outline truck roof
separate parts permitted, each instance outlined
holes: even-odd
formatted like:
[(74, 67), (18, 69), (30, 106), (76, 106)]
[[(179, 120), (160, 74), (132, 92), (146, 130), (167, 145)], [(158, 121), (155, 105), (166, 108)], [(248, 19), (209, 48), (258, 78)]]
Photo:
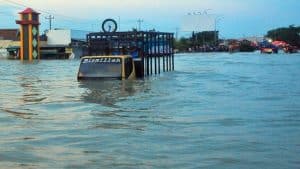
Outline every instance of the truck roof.
[(125, 58), (127, 58), (131, 57), (129, 58), (133, 57), (129, 55), (109, 55), (105, 56), (86, 56), (82, 57), (82, 59), (86, 59), (97, 58), (123, 58), (121, 59)]

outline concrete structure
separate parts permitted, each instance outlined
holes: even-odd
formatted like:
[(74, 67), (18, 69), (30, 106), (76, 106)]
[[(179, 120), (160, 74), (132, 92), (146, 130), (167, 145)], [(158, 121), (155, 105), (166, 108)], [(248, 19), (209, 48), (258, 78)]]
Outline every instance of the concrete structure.
[(28, 8), (18, 14), (20, 14), (20, 20), (16, 21), (16, 23), (20, 25), (20, 42), (21, 40), (20, 49), (20, 59), (23, 60), (28, 60), (30, 61), (34, 59), (38, 59), (40, 58), (39, 51), (39, 24), (40, 26), (39, 19), (39, 13), (30, 8)]
[(72, 50), (71, 46), (70, 48), (71, 42), (71, 30), (67, 29), (53, 29), (51, 30), (47, 30), (43, 36), (42, 34), (41, 43), (41, 58), (44, 59), (69, 59), (74, 58)]

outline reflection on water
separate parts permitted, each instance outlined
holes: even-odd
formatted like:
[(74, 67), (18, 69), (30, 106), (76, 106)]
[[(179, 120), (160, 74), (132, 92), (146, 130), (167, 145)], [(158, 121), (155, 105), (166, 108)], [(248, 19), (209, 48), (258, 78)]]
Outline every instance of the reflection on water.
[(22, 98), (21, 99), (25, 104), (28, 103), (38, 103), (47, 98), (41, 96), (42, 92), (42, 88), (39, 86), (42, 82), (38, 77), (34, 76), (27, 77), (21, 76), (23, 77), (18, 78), (18, 80), (20, 83), (20, 85), (23, 90)]
[(67, 61), (42, 61), (32, 64), (16, 61), (0, 60), (0, 168), (117, 168), (254, 168), (298, 168), (299, 164), (300, 114), (300, 79), (299, 72), (300, 54), (291, 55), (227, 54), (219, 54), (191, 54), (175, 55), (176, 71), (141, 80), (127, 81), (114, 80), (104, 81), (77, 81), (76, 76), (79, 64), (79, 60)]
[(93, 80), (89, 81), (80, 81), (79, 83), (79, 87), (86, 89), (84, 93), (82, 94), (82, 98), (85, 102), (90, 103), (94, 103), (101, 104), (105, 106), (115, 106), (115, 103), (119, 101), (119, 100), (126, 99), (126, 98), (145, 91), (145, 90), (149, 90), (150, 86), (150, 82), (147, 80), (122, 80), (124, 81), (118, 80)]
[[(139, 111), (137, 107), (138, 102), (135, 103), (131, 101), (128, 105), (121, 106), (117, 103), (128, 101), (126, 100), (134, 99), (134, 97), (138, 97), (148, 90), (151, 90), (151, 81), (148, 79), (144, 79), (142, 80), (100, 80), (80, 81), (79, 85), (80, 88), (84, 89), (81, 98), (85, 103), (92, 103), (100, 105), (105, 107), (105, 109), (102, 107), (93, 109), (90, 115), (95, 119), (88, 128), (93, 129), (118, 129), (139, 130), (143, 130), (145, 125), (140, 125), (136, 123), (131, 123), (127, 121), (122, 121), (125, 119), (135, 119), (140, 120), (140, 117), (131, 113)], [(133, 106), (136, 109), (132, 109)]]

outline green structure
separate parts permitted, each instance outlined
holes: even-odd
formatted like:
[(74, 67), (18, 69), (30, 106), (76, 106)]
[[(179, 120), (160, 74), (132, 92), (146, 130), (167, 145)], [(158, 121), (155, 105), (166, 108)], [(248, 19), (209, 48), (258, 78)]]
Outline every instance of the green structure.
[(16, 23), (20, 25), (20, 60), (27, 60), (31, 61), (40, 58), (39, 43), (39, 24), (40, 26), (39, 19), (39, 13), (30, 8), (28, 8), (18, 14), (20, 14), (20, 20), (16, 21)]

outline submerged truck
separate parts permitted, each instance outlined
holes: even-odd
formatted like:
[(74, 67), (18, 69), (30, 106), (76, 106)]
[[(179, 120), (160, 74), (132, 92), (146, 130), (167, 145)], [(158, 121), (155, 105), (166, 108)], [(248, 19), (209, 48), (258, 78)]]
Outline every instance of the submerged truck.
[(135, 64), (134, 63), (133, 58), (129, 55), (117, 55), (113, 56), (86, 56), (82, 58), (79, 69), (78, 74), (78, 80), (91, 79), (101, 79), (105, 78), (118, 79), (122, 80), (123, 79), (132, 79), (136, 78)]
[(174, 70), (174, 54), (173, 50), (174, 42), (174, 34), (172, 33), (149, 31), (138, 31), (116, 32), (117, 25), (111, 18), (103, 22), (103, 32), (94, 32), (87, 34), (87, 41), (88, 56), (84, 56), (81, 61), (78, 73), (78, 79), (93, 79), (112, 78), (123, 79), (142, 78), (149, 75), (155, 74), (159, 74), (162, 72), (170, 71)]

